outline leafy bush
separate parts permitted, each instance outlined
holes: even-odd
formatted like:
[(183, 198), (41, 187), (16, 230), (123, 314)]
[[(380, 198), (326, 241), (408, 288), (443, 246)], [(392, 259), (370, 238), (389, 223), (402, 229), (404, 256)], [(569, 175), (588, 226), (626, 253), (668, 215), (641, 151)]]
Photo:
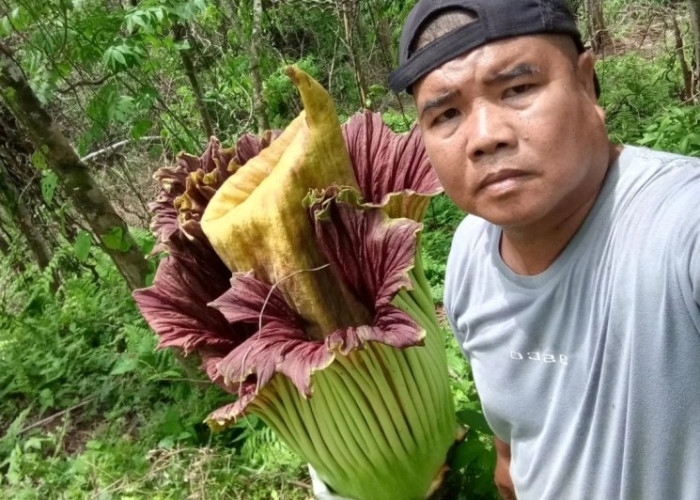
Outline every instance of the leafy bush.
[(451, 244), (452, 236), (460, 221), (464, 218), (464, 214), (444, 193), (433, 198), (430, 203), (424, 219), (424, 229), (421, 241), (422, 249), (421, 253), (425, 270), (426, 277), (431, 285), (432, 298), (437, 303), (441, 303), (444, 290), (444, 278), (447, 258)]
[(700, 156), (700, 107), (694, 106), (675, 105), (668, 108), (652, 123), (646, 126), (643, 137), (637, 143), (657, 149), (693, 156)]
[(673, 56), (648, 60), (635, 52), (608, 58), (597, 62), (596, 69), (602, 88), (600, 101), (606, 112), (609, 133), (612, 140), (622, 143), (634, 142), (642, 136), (645, 129), (649, 124), (657, 120), (660, 110), (675, 105), (678, 101), (679, 84), (680, 80)]
[(401, 112), (392, 110), (387, 111), (382, 114), (383, 121), (395, 132), (399, 133), (408, 131), (414, 123), (416, 118), (415, 107), (405, 112)]
[(245, 443), (261, 429), (246, 424), (214, 435), (202, 421), (210, 410), (230, 401), (230, 396), (211, 384), (202, 387), (196, 361), (178, 362), (171, 350), (155, 351), (156, 337), (144, 322), (121, 278), (104, 254), (93, 250), (95, 275), (88, 270), (68, 278), (55, 294), (50, 290), (51, 272), (30, 269), (19, 278), (7, 275), (8, 266), (3, 265), (0, 281), (4, 286), (0, 307), (0, 430), (0, 498), (190, 498), (205, 492), (206, 498), (304, 498), (300, 489), (289, 484), (305, 477), (304, 465), (278, 442), (268, 437), (259, 449)]

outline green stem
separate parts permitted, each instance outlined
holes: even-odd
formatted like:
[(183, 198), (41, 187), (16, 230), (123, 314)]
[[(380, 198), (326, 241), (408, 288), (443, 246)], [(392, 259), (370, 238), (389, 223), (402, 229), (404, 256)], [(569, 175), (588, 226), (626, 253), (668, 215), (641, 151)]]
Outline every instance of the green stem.
[(447, 402), (450, 410), (437, 414), (437, 418), (441, 420), (438, 427), (442, 432), (453, 433), (456, 424), (452, 399), (447, 379), (446, 364), (434, 364), (425, 356), (421, 356), (414, 350), (407, 350), (406, 354), (411, 364), (413, 370), (423, 375), (431, 388), (430, 392), (430, 396), (434, 405), (439, 405), (443, 402)]
[[(369, 465), (363, 459), (365, 458), (354, 441), (353, 434), (345, 428), (339, 427), (340, 420), (345, 420), (345, 416), (341, 413), (332, 411), (332, 406), (328, 404), (326, 387), (321, 387), (315, 393), (311, 399), (303, 402), (308, 404), (309, 411), (309, 418), (314, 421), (324, 439), (328, 442), (331, 449), (341, 458), (339, 462), (344, 462), (346, 478), (349, 471), (356, 468)], [(352, 482), (353, 477), (348, 477)]]
[[(317, 463), (322, 463), (326, 465), (326, 468), (343, 475), (345, 469), (338, 463), (337, 456), (329, 450), (324, 439), (319, 434), (318, 429), (308, 417), (304, 409), (303, 405), (297, 405), (297, 401), (294, 401), (294, 394), (289, 390), (287, 377), (279, 375), (272, 380), (279, 380), (276, 387), (283, 408), (287, 410), (286, 415), (293, 418), (302, 436), (306, 436), (309, 449), (304, 449), (304, 456), (311, 456), (318, 455)], [(302, 398), (294, 386), (291, 390), (296, 393), (296, 399)]]
[(326, 384), (321, 385), (321, 377), (316, 378), (317, 390), (316, 394), (323, 394), (327, 397), (329, 407), (337, 409), (335, 414), (340, 416), (345, 427), (344, 434), (351, 436), (355, 446), (363, 456), (361, 460), (368, 465), (377, 461), (377, 454), (372, 452), (378, 448), (371, 438), (367, 420), (361, 413), (355, 400), (357, 396), (364, 400), (364, 395), (353, 394), (349, 397), (351, 393), (341, 377), (337, 376), (334, 369), (326, 369), (323, 374)]
[(405, 370), (406, 362), (403, 351), (383, 346), (377, 346), (377, 353), (382, 359), (385, 366), (389, 366), (391, 371), (394, 373), (393, 379), (396, 386), (396, 392), (407, 418), (411, 424), (411, 430), (414, 436), (414, 441), (420, 441), (421, 437), (431, 435), (428, 420), (428, 413), (423, 401), (423, 397), (429, 389), (423, 383), (422, 392), (418, 387), (415, 374), (409, 373)]
[(405, 290), (401, 290), (393, 299), (393, 304), (402, 309), (412, 316), (426, 331), (426, 336), (425, 345), (428, 349), (431, 357), (436, 366), (441, 366), (446, 365), (446, 361), (442, 360), (441, 356), (436, 355), (435, 342), (435, 337), (440, 335), (440, 330), (430, 325), (430, 322), (423, 311), (417, 306), (413, 299)]
[(285, 418), (280, 414), (279, 410), (273, 402), (268, 400), (260, 395), (249, 405), (250, 411), (259, 417), (277, 433), (282, 440), (299, 454), (305, 455), (311, 447), (308, 442), (305, 447), (299, 440), (304, 436), (301, 430), (293, 424), (293, 419), (288, 416)]
[[(333, 370), (328, 370), (330, 375), (329, 385), (333, 386), (334, 390), (338, 392), (338, 398), (347, 401), (350, 407), (356, 407), (356, 411), (360, 413), (357, 416), (356, 422), (364, 422), (370, 434), (365, 437), (370, 441), (370, 444), (374, 443), (374, 448), (380, 450), (385, 461), (390, 462), (397, 459), (394, 450), (393, 444), (387, 438), (379, 423), (381, 419), (379, 415), (375, 412), (376, 408), (371, 403), (366, 394), (360, 387), (346, 368), (340, 362), (338, 366), (329, 367)], [(350, 405), (351, 400), (355, 405)]]
[[(385, 375), (376, 371), (370, 362), (372, 353), (365, 349), (351, 354), (361, 359), (362, 368), (358, 369), (348, 368), (347, 372), (363, 393), (367, 395), (384, 435), (392, 450), (396, 455), (398, 460), (404, 462), (409, 460), (410, 455), (399, 435), (400, 431), (394, 423), (391, 413), (400, 411), (397, 406), (387, 399), (388, 394), (384, 394), (382, 390), (377, 385)], [(340, 356), (338, 360), (342, 363), (347, 363), (347, 357)]]

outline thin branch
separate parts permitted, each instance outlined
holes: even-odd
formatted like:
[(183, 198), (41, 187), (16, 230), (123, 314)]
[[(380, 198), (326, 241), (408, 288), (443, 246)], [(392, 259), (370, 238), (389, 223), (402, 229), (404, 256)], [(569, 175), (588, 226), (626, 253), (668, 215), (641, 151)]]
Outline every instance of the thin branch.
[(307, 483), (299, 481), (293, 480), (292, 481), (288, 481), (288, 483), (294, 486), (310, 490), (312, 489), (312, 486)]
[(96, 399), (96, 396), (92, 396), (73, 406), (68, 408), (27, 426), (21, 429), (17, 434), (22, 434), (30, 430), (44, 425), (59, 417), (84, 406)]
[[(199, 139), (193, 134), (188, 126), (179, 115), (172, 110), (163, 99), (159, 92), (156, 92), (155, 99), (161, 107), (161, 109), (173, 118), (182, 128), (184, 133), (193, 141), (192, 144), (196, 146), (199, 142)], [(121, 74), (125, 74), (135, 81), (141, 83), (141, 80), (127, 69)], [(122, 78), (121, 83), (135, 95), (139, 94), (133, 88), (128, 85), (126, 81)], [(143, 75), (143, 76), (153, 89), (157, 89), (157, 85), (150, 79), (148, 75)], [(188, 145), (184, 143), (185, 149), (188, 149)]]
[(111, 73), (97, 80), (82, 80), (77, 82), (70, 85), (64, 89), (56, 88), (57, 92), (64, 94), (70, 92), (76, 88), (82, 86), (99, 86), (110, 78), (114, 76), (114, 73)]
[(126, 145), (132, 142), (141, 141), (145, 141), (162, 140), (162, 136), (145, 136), (138, 139), (127, 139), (113, 144), (94, 152), (88, 154), (80, 159), (83, 163), (84, 162), (90, 161), (97, 157), (107, 153), (113, 152), (117, 149)]
[(334, 39), (334, 43), (332, 56), (329, 73), (328, 78), (328, 93), (331, 94), (332, 92), (332, 86), (333, 80), (332, 82), (333, 75), (336, 59), (338, 40), (340, 37), (339, 30), (338, 30)]
[(37, 175), (39, 174), (40, 170), (38, 169), (34, 169), (33, 172), (32, 176), (21, 191), (17, 201), (18, 205), (20, 203), (22, 198), (25, 193), (32, 185)]

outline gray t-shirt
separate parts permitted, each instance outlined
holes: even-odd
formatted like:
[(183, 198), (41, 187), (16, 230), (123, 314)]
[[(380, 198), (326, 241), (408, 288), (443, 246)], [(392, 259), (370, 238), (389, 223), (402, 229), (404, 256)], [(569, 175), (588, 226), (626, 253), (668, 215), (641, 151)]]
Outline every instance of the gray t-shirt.
[(500, 229), (478, 217), (467, 216), (456, 232), (447, 268), (444, 302), (455, 334), (470, 362), (486, 417), (496, 435), (512, 446), (511, 473), (519, 500), (700, 500), (700, 160), (627, 146), (609, 171), (600, 194), (586, 220), (555, 262), (540, 275), (520, 276), (507, 267), (499, 255)]

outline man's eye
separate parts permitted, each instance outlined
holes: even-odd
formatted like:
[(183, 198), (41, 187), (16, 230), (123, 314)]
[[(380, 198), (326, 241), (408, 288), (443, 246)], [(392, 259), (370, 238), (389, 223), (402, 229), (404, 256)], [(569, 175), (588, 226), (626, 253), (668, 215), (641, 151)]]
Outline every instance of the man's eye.
[(505, 91), (504, 96), (506, 97), (510, 97), (522, 94), (531, 89), (533, 85), (529, 84), (520, 84), (522, 85), (517, 85), (509, 88)]
[(456, 117), (459, 113), (457, 109), (453, 108), (449, 108), (436, 117), (435, 122), (436, 123), (441, 123)]

